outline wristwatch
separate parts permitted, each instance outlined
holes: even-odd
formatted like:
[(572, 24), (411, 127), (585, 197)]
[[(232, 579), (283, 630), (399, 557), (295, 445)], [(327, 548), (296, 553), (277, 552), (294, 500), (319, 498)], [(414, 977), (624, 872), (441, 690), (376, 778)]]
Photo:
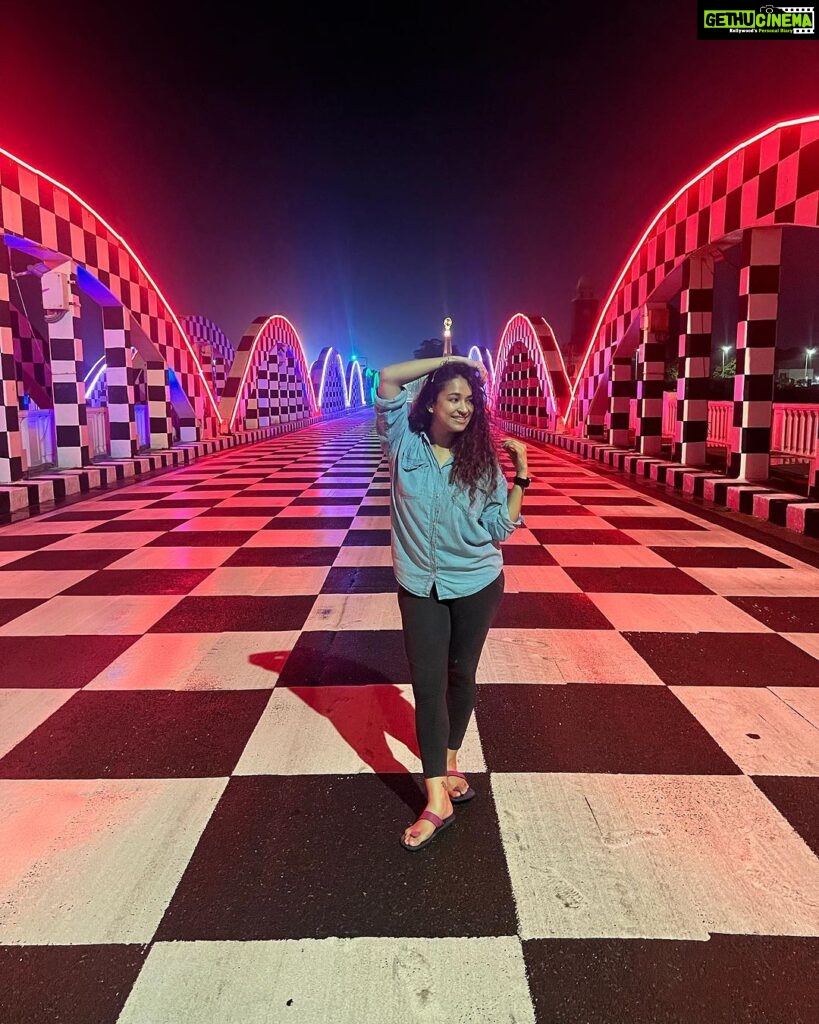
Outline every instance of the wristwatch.
[(525, 477), (515, 476), (513, 479), (513, 484), (520, 486), (524, 490), (529, 486), (531, 482), (531, 478)]

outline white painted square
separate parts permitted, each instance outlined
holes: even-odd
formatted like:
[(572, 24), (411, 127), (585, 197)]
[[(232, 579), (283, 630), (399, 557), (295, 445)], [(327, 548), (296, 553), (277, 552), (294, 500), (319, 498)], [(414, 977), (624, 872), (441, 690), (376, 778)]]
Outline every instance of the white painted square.
[(393, 562), (390, 546), (374, 545), (376, 546), (349, 546), (341, 547), (333, 563), (337, 567), (361, 567), (365, 566), (378, 567), (393, 567)]
[(283, 596), (314, 595), (320, 592), (330, 567), (276, 566), (250, 566), (246, 567), (225, 567), (217, 568), (190, 592), (190, 596), (234, 596), (238, 595)]
[(619, 631), (756, 633), (773, 632), (761, 622), (720, 596), (698, 595), (623, 593), (588, 593), (589, 598)]
[(123, 532), (100, 534), (68, 536), (51, 544), (44, 550), (123, 550), (132, 551), (148, 544), (160, 536), (165, 531), (142, 531), (130, 533)]
[(796, 710), (770, 690), (756, 687), (718, 687), (680, 686), (671, 688), (677, 697), (739, 767), (749, 775), (819, 776), (819, 733), (814, 725), (808, 721)]
[[(234, 771), (234, 775), (289, 775), (383, 773), (422, 773), (421, 761), (416, 752), (415, 709), (411, 685), (387, 685), (306, 687), (275, 689)], [(485, 772), (486, 768), (474, 715), (470, 719), (458, 760), (460, 770), (467, 772)]]
[(227, 780), (202, 778), (141, 780), (0, 780), (0, 804), (5, 809), (0, 819), (0, 943), (12, 945), (150, 943)]
[(506, 564), (503, 569), (505, 581), (505, 593), (512, 593), (528, 592), (533, 593), (578, 593), (580, 589), (561, 567), (546, 565), (532, 565)]
[(374, 594), (319, 594), (303, 626), (304, 631), (377, 630), (399, 630), (403, 627), (396, 593), (376, 593)]
[(249, 548), (262, 547), (341, 547), (347, 534), (347, 530), (320, 530), (269, 529), (260, 531), (251, 536), (244, 546)]
[(190, 519), (176, 527), (171, 531), (174, 535), (190, 532), (247, 531), (261, 530), (271, 521), (272, 511), (268, 514), (255, 517), (214, 516), (205, 518)]
[(795, 687), (770, 687), (770, 690), (816, 729), (819, 730), (819, 688), (793, 686)]
[(477, 677), (478, 683), (508, 683), (561, 684), (565, 683), (662, 684), (662, 680), (616, 630), (536, 629), (491, 628), (479, 662)]
[(117, 1024), (273, 1024), (282, 1020), (295, 1024), (316, 1024), (321, 1020), (337, 1024), (450, 1024), (491, 1024), (505, 1022), (536, 1024), (520, 941), (515, 937), (483, 937), (479, 938), (340, 938), (273, 941), (157, 943), (152, 949), (120, 1015)]
[(282, 667), (298, 638), (298, 631), (271, 632), (171, 633), (145, 634), (98, 674), (85, 688), (93, 690), (203, 690), (270, 689), (276, 685)]
[(698, 580), (715, 593), (727, 596), (780, 596), (787, 597), (806, 596), (813, 597), (819, 595), (819, 570), (808, 565), (801, 568), (748, 567), (742, 568), (685, 568), (681, 570)]
[(0, 573), (0, 598), (50, 598), (69, 588), (94, 573), (94, 570), (8, 570)]
[(521, 938), (654, 938), (707, 940), (709, 933), (819, 936), (819, 860), (747, 776), (698, 776), (559, 774), (492, 774), (492, 786), (517, 907)]
[(128, 553), (107, 567), (111, 569), (183, 569), (214, 568), (220, 566), (236, 551), (238, 547), (215, 547), (209, 546), (191, 547), (144, 547)]
[(545, 547), (559, 565), (578, 567), (669, 567), (670, 563), (660, 555), (641, 545), (550, 545)]
[(140, 635), (149, 629), (182, 599), (182, 595), (150, 595), (146, 596), (57, 596), (0, 627), (0, 636), (121, 635)]

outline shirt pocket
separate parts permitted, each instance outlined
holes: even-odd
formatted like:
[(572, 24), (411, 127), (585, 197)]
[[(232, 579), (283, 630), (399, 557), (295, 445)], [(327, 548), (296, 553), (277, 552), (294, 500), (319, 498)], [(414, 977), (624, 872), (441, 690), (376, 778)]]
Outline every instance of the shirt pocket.
[(423, 452), (409, 450), (399, 454), (397, 462), (396, 483), (399, 494), (404, 498), (429, 497), (431, 490), (430, 486), (428, 461)]

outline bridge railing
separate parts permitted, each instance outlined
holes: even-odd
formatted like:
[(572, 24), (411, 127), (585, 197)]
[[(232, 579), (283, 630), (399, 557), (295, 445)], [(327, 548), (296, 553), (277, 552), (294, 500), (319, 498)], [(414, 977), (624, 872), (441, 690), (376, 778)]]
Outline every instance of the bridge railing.
[(778, 454), (796, 457), (812, 458), (816, 453), (817, 435), (819, 428), (819, 405), (809, 405), (775, 404), (773, 408), (773, 416), (771, 450)]
[[(816, 455), (819, 430), (819, 405), (798, 405), (787, 403), (774, 403), (772, 409), (771, 454), (808, 461)], [(730, 401), (708, 401), (707, 444), (716, 447), (730, 447), (734, 403)], [(665, 392), (663, 400), (662, 435), (665, 442), (673, 441), (677, 419), (677, 397), (675, 392)], [(631, 399), (629, 425), (632, 433), (638, 433), (637, 399)]]

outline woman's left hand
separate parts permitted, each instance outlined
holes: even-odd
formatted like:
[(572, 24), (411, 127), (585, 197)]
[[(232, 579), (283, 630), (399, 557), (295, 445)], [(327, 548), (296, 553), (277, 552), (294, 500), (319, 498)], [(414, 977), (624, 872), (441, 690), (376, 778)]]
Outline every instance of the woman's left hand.
[(501, 442), (502, 446), (507, 452), (513, 460), (517, 474), (523, 476), (527, 474), (527, 449), (523, 442), (516, 438), (511, 438), (507, 437)]

